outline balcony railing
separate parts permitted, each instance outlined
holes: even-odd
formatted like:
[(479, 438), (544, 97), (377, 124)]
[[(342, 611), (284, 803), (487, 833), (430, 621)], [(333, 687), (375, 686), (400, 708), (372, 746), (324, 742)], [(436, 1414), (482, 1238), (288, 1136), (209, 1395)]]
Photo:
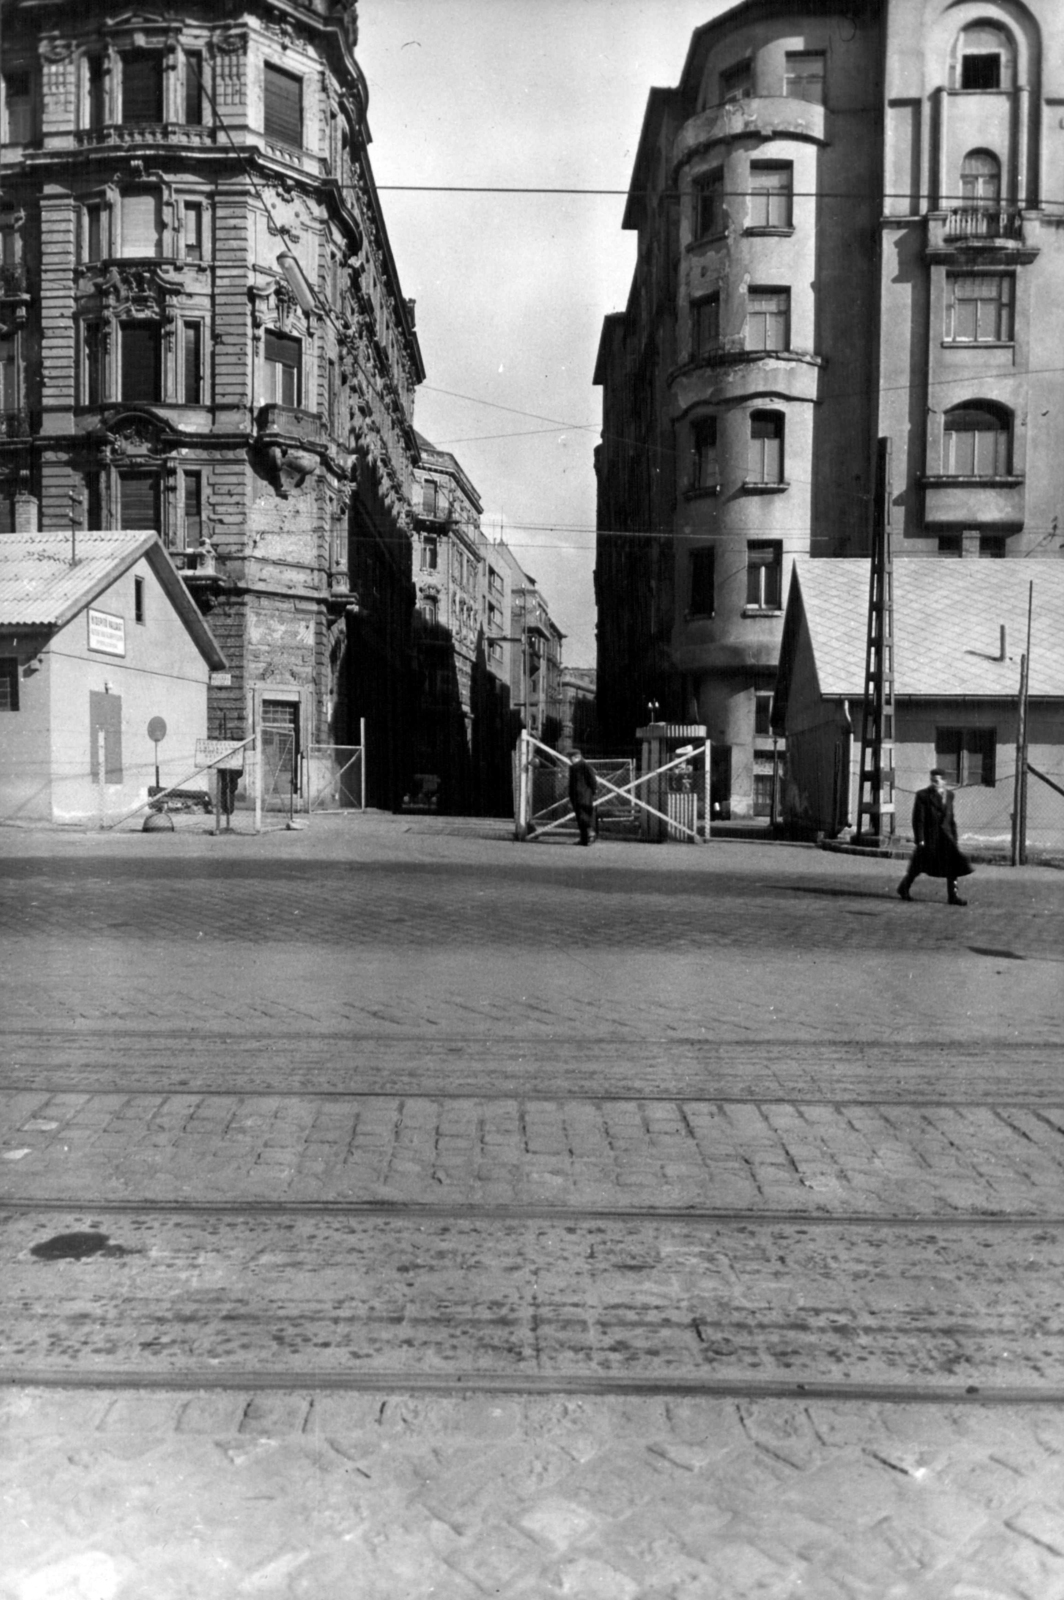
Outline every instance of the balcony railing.
[(944, 238), (954, 240), (960, 239), (983, 240), (1006, 239), (1020, 241), (1023, 236), (1023, 220), (1021, 210), (1017, 207), (999, 207), (964, 206), (950, 209), (947, 215), (944, 230)]

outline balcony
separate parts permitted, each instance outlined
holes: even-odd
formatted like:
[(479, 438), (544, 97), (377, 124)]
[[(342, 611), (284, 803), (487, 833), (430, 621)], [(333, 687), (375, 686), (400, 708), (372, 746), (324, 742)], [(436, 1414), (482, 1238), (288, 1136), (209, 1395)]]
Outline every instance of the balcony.
[(925, 496), (924, 524), (937, 528), (960, 528), (971, 527), (999, 531), (1017, 531), (1023, 527), (1025, 518), (1025, 479), (1021, 473), (997, 476), (969, 476), (938, 474), (925, 474), (920, 480)]
[(927, 256), (930, 261), (954, 264), (973, 261), (983, 264), (1026, 264), (1035, 259), (1040, 247), (1032, 241), (1039, 220), (1037, 213), (1026, 214), (1020, 207), (1003, 205), (991, 207), (972, 205), (928, 214)]
[(256, 442), (268, 462), (275, 487), (280, 497), (287, 498), (293, 490), (301, 488), (305, 480), (314, 473), (327, 450), (327, 432), (325, 422), (318, 414), (277, 403), (270, 403), (261, 407), (256, 418)]

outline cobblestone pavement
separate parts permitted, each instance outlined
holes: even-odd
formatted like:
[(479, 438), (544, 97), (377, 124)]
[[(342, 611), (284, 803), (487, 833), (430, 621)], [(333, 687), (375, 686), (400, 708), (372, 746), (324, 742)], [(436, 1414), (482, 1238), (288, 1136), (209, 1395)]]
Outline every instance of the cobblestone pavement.
[[(263, 836), (0, 834), (0, 1276), (5, 1304), (0, 1410), (1, 1600), (319, 1599), (672, 1600), (1064, 1600), (1064, 1330), (1061, 1326), (1064, 879), (1049, 870), (979, 868), (966, 911), (949, 911), (936, 884), (908, 907), (893, 896), (898, 864), (787, 847), (513, 846), (498, 826), (361, 817)], [(108, 1238), (77, 1261), (48, 1242), (71, 1232)]]
[(542, 1204), (583, 1208), (697, 1208), (821, 1214), (1064, 1216), (1064, 1099), (1059, 1103), (961, 1105), (750, 1100), (485, 1098), (199, 1094), (80, 1094), (25, 1090), (0, 1094), (0, 1199), (48, 1200), (91, 1196), (100, 1201), (228, 1200), (250, 1202), (515, 1206)]

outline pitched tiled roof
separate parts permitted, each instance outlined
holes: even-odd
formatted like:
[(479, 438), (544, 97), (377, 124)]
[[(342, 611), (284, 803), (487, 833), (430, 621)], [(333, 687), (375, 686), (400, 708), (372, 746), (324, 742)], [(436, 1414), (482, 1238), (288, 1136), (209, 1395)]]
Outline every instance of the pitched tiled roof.
[[(59, 626), (75, 614), (151, 545), (156, 535), (151, 532), (77, 532), (72, 543), (71, 533), (39, 533), (0, 535), (0, 625)], [(76, 562), (71, 562), (72, 550), (76, 553)]]
[(87, 532), (79, 530), (73, 540), (70, 532), (0, 534), (0, 627), (59, 628), (80, 612), (141, 557), (146, 558), (211, 668), (225, 668), (226, 661), (207, 625), (154, 531), (113, 531)]
[[(1018, 692), (1020, 657), (1025, 652), (1029, 586), (1033, 583), (1030, 694), (1064, 696), (1064, 559), (972, 559), (908, 557), (894, 562), (895, 696), (1014, 697)], [(859, 697), (863, 695), (870, 564), (864, 559), (803, 559), (794, 563), (794, 574), (809, 627), (820, 690), (827, 697)], [(1000, 659), (1001, 627), (1005, 627), (1005, 660)]]

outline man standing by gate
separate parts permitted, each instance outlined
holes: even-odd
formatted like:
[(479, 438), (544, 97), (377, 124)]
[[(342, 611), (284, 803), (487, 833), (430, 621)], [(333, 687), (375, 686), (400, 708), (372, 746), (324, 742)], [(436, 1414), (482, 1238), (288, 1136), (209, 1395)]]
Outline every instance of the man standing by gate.
[(594, 797), (598, 786), (595, 774), (580, 752), (574, 749), (570, 753), (570, 763), (568, 781), (569, 800), (575, 814), (580, 836), (579, 842), (583, 847), (591, 844), (591, 830), (594, 819)]

